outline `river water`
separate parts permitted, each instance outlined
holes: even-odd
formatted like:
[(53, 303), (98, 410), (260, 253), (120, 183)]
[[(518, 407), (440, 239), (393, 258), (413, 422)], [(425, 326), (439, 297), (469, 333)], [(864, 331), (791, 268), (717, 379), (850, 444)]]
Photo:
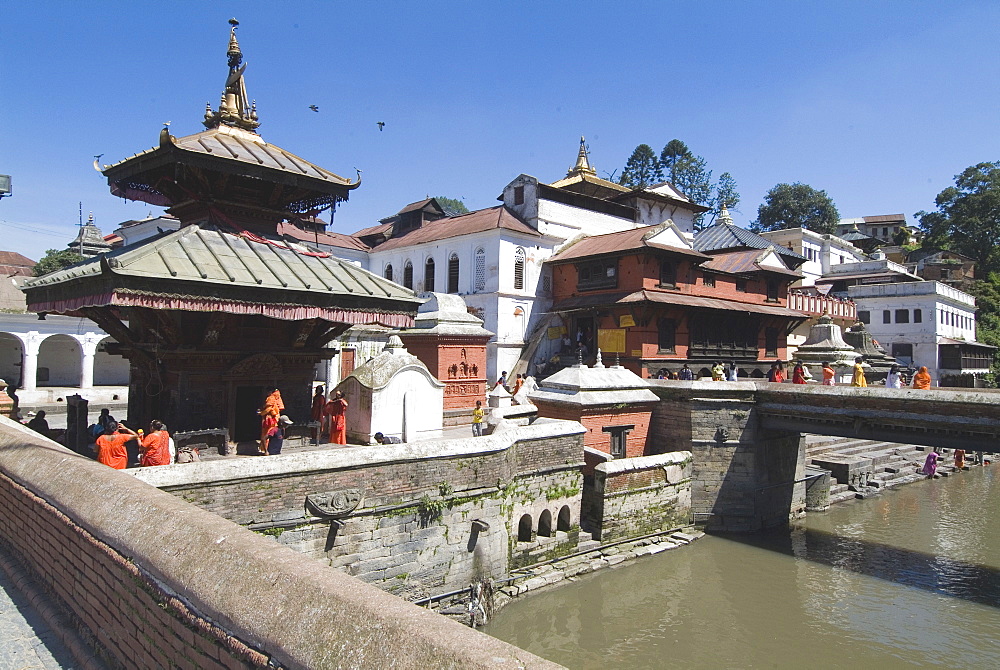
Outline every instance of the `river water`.
[(938, 667), (959, 668), (1000, 668), (1000, 466), (995, 465), (889, 490), (877, 497), (843, 504), (826, 513), (814, 513), (789, 528), (759, 536), (707, 536), (686, 547), (643, 558), (523, 597), (500, 611), (485, 632), (570, 668), (870, 668)]

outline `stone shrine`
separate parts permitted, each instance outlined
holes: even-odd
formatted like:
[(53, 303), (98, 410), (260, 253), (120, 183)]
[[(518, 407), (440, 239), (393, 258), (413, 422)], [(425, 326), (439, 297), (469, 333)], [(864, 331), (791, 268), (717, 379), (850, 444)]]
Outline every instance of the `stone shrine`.
[(445, 384), (434, 378), (424, 363), (405, 349), (399, 337), (392, 334), (383, 352), (357, 368), (335, 388), (343, 393), (348, 403), (346, 418), (348, 442), (359, 444), (372, 444), (376, 432), (399, 438), (405, 442), (436, 437), (441, 435)]
[(835, 381), (840, 382), (849, 382), (853, 374), (852, 370), (857, 353), (851, 345), (844, 341), (840, 326), (836, 324), (828, 314), (824, 314), (810, 329), (808, 339), (796, 350), (795, 359), (800, 360), (813, 370), (814, 379), (822, 379), (821, 368), (823, 362), (828, 362), (836, 372)]
[(444, 425), (454, 425), (471, 422), (471, 413), (476, 401), (486, 399), (487, 344), (494, 334), (483, 327), (483, 321), (469, 312), (463, 298), (453, 294), (430, 292), (419, 295), (428, 298), (418, 309), (413, 328), (397, 332), (407, 349), (420, 359), (445, 386), (444, 397)]
[(864, 322), (858, 321), (844, 333), (844, 338), (848, 344), (854, 348), (858, 356), (863, 356), (866, 373), (866, 380), (870, 386), (873, 381), (883, 383), (891, 367), (896, 364), (895, 358), (889, 356), (881, 346), (876, 342), (871, 334), (866, 328)]

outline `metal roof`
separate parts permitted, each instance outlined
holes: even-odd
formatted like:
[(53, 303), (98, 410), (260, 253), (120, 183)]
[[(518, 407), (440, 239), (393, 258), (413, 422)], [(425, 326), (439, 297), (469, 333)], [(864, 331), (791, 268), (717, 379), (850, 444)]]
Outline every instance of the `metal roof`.
[(739, 251), (723, 252), (711, 257), (711, 260), (701, 264), (702, 268), (724, 273), (735, 274), (764, 271), (796, 277), (802, 277), (801, 273), (785, 268), (780, 268), (760, 264), (760, 260), (768, 254), (767, 250), (752, 249)]
[(779, 255), (805, 262), (806, 257), (773, 242), (753, 232), (728, 223), (720, 223), (704, 229), (695, 234), (693, 247), (698, 251), (705, 252), (748, 247), (754, 249), (764, 249), (772, 246)]
[(677, 247), (650, 242), (646, 239), (653, 236), (663, 228), (658, 226), (644, 226), (639, 228), (607, 234), (586, 237), (568, 247), (549, 259), (550, 263), (556, 263), (585, 257), (624, 252), (642, 249), (658, 249), (694, 257), (701, 260), (705, 260), (712, 257), (689, 248)]
[(340, 259), (321, 253), (312, 253), (304, 247), (254, 235), (222, 231), (215, 227), (192, 224), (136, 245), (131, 245), (59, 271), (26, 282), (25, 289), (64, 283), (109, 272), (115, 275), (214, 284), (226, 286), (377, 297), (409, 301), (416, 305), (419, 301), (412, 291)]
[(617, 305), (626, 305), (644, 302), (648, 302), (698, 308), (754, 313), (800, 319), (807, 318), (806, 314), (777, 305), (771, 304), (748, 303), (698, 296), (671, 291), (642, 290), (630, 293), (611, 293), (577, 296), (566, 299), (553, 306), (551, 311), (560, 312), (597, 307)]
[(429, 242), (496, 229), (504, 229), (532, 236), (539, 237), (540, 233), (519, 219), (502, 205), (452, 217), (447, 217), (426, 222), (420, 227), (409, 230), (374, 247), (372, 251), (382, 251), (406, 247)]

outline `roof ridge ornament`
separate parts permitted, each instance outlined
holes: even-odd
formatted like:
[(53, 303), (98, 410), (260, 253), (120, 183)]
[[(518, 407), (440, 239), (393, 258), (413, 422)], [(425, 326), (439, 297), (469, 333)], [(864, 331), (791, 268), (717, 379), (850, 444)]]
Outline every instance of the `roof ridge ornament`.
[(243, 61), (243, 56), (236, 35), (236, 29), (240, 23), (236, 18), (230, 18), (231, 29), (227, 52), (229, 72), (221, 97), (218, 110), (214, 111), (207, 102), (203, 124), (210, 129), (225, 125), (253, 132), (260, 126), (255, 101), (251, 102), (248, 98), (243, 75), (247, 66)]
[(726, 206), (725, 202), (722, 202), (718, 217), (718, 222), (722, 224), (729, 225), (734, 225), (733, 220)]
[(589, 150), (585, 142), (585, 138), (581, 136), (577, 160), (575, 166), (571, 168), (567, 173), (567, 178), (577, 175), (589, 175), (596, 176), (596, 169), (591, 166), (589, 162)]

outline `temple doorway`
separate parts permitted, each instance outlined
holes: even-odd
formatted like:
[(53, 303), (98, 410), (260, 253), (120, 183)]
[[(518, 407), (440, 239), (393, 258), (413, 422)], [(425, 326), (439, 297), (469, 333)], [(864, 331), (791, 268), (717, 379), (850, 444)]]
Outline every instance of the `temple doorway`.
[(269, 389), (264, 386), (237, 386), (235, 390), (235, 414), (233, 422), (234, 430), (230, 439), (236, 442), (256, 440), (260, 438), (261, 420), (257, 412), (261, 408), (264, 399)]

